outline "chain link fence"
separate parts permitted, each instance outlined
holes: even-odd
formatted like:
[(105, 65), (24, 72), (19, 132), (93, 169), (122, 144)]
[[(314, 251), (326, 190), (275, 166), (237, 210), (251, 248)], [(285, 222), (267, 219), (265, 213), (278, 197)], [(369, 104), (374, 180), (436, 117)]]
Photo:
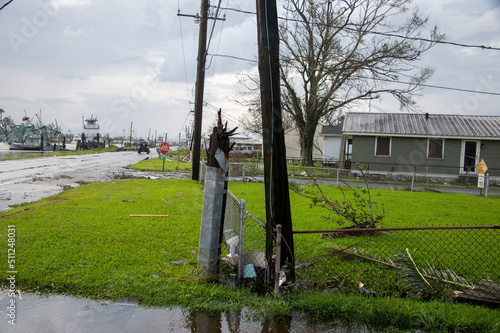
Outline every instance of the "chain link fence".
[[(368, 182), (382, 186), (405, 189), (413, 191), (430, 188), (446, 190), (448, 188), (467, 188), (479, 191), (478, 186), (478, 174), (473, 173), (459, 174), (444, 174), (433, 172), (402, 172), (374, 171), (369, 169), (363, 171), (365, 177)], [(334, 168), (330, 167), (307, 167), (296, 165), (287, 165), (288, 177), (298, 180), (309, 180), (313, 178), (317, 180), (325, 181), (329, 181), (334, 184), (339, 185), (346, 181), (350, 185), (356, 185), (357, 182), (363, 182), (363, 176), (359, 170)], [(253, 164), (245, 163), (230, 163), (229, 176), (246, 181), (256, 182), (263, 181), (264, 173), (264, 165), (257, 163)], [(487, 196), (489, 190), (500, 191), (500, 177), (495, 177), (486, 175), (484, 181), (484, 192)]]
[(308, 231), (295, 234), (296, 276), (297, 288), (313, 288), (334, 291), (349, 291), (364, 294), (374, 294), (388, 296), (409, 296), (423, 298), (452, 298), (500, 304), (500, 267), (498, 260), (500, 253), (500, 226), (458, 226), (454, 227), (428, 227), (371, 229), (361, 230)]
[[(500, 304), (500, 267), (498, 260), (500, 253), (500, 226), (458, 226), (454, 227), (432, 227), (357, 229), (346, 229), (315, 231), (294, 231), (295, 255), (295, 283), (281, 288), (290, 288), (400, 297), (415, 297), (423, 299), (453, 299), (495, 304)], [(239, 200), (228, 190), (224, 227), (223, 262), (227, 262), (230, 268), (228, 272), (241, 281), (257, 280), (263, 283), (266, 281), (265, 236), (265, 225), (246, 210), (244, 200)]]
[(227, 196), (224, 220), (223, 237), (223, 261), (229, 265), (231, 274), (236, 274), (238, 281), (243, 281), (243, 279), (256, 279), (262, 282), (266, 281), (266, 271), (267, 263), (265, 253), (265, 224), (256, 218), (249, 212), (245, 208), (245, 204), (244, 200), (238, 200), (229, 190)]

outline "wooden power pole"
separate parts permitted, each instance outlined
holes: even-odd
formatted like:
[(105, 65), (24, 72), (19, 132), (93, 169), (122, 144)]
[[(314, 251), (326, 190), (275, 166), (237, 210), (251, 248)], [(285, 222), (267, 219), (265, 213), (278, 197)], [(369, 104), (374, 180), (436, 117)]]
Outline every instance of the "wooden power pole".
[(207, 25), (209, 4), (209, 0), (202, 0), (201, 7), (201, 15), (199, 39), (198, 53), (197, 74), (195, 97), (194, 122), (192, 158), (192, 180), (199, 180), (199, 170), (201, 147), (202, 118), (203, 108), (204, 85), (205, 75), (206, 52), (207, 38)]
[[(279, 60), (279, 39), (276, 0), (256, 0), (257, 6), (258, 45), (260, 83), (262, 114), (265, 185), (266, 213), (266, 258), (268, 263), (272, 263), (273, 241), (277, 224), (282, 224), (282, 231), (281, 266), (286, 266), (287, 281), (295, 282), (295, 263), (288, 181), (284, 135), (284, 129), (282, 125), (282, 115), (280, 93)], [(268, 265), (267, 278), (270, 283), (272, 267)]]

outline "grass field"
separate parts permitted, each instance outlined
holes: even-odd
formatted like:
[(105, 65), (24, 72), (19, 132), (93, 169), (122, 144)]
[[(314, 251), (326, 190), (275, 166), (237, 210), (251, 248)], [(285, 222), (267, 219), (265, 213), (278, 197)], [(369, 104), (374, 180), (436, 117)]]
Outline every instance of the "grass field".
[[(18, 207), (0, 214), (1, 241), (7, 246), (7, 230), (9, 225), (15, 225), (16, 268), (18, 288), (23, 291), (54, 292), (100, 299), (113, 299), (127, 297), (140, 297), (143, 306), (180, 306), (199, 310), (222, 311), (245, 306), (263, 316), (286, 316), (293, 309), (305, 312), (318, 319), (327, 320), (338, 318), (351, 319), (378, 325), (396, 325), (402, 328), (443, 329), (454, 331), (492, 331), (500, 329), (499, 310), (460, 304), (429, 302), (384, 297), (368, 299), (355, 296), (299, 291), (284, 295), (279, 301), (271, 297), (255, 295), (245, 288), (230, 288), (222, 285), (205, 283), (198, 278), (197, 254), (203, 196), (203, 186), (191, 180), (124, 180), (105, 183), (87, 184), (52, 197)], [(472, 224), (497, 224), (500, 213), (499, 199), (439, 193), (414, 193), (402, 191), (377, 190), (375, 200), (385, 204), (387, 211), (384, 227), (401, 226)], [(336, 228), (335, 224), (323, 222), (322, 213), (297, 194), (291, 194), (293, 223), (296, 230)], [(231, 183), (229, 188), (237, 197), (246, 199), (248, 210), (257, 217), (264, 218), (263, 184)], [(296, 239), (307, 244), (307, 248), (317, 248), (318, 235)], [(169, 217), (131, 217), (130, 214), (163, 214)], [(327, 188), (327, 194), (334, 197), (340, 194), (333, 188)], [(5, 282), (8, 269), (4, 267), (0, 273), (1, 280)]]

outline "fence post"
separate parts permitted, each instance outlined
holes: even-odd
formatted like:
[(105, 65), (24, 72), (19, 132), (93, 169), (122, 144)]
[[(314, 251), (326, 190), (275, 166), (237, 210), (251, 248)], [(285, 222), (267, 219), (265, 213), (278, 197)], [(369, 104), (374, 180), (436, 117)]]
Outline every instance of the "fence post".
[(242, 176), (244, 182), (245, 180), (245, 168), (246, 164), (244, 162), (243, 167), (243, 175)]
[(415, 174), (415, 173), (412, 174), (411, 190), (413, 193), (414, 189)]
[(337, 168), (337, 178), (336, 181), (338, 187), (339, 184), (339, 168)]
[(276, 252), (275, 273), (275, 278), (274, 291), (275, 297), (279, 297), (279, 283), (280, 273), (281, 251), (281, 244), (282, 230), (282, 226), (278, 223), (276, 230), (277, 230), (276, 237), (277, 237), (276, 242)]
[(244, 260), (243, 261), (244, 253), (244, 231), (245, 209), (245, 200), (241, 198), (240, 205), (240, 210), (239, 227), (238, 250), (238, 281), (242, 281), (243, 276)]
[(199, 178), (199, 184), (202, 184), (203, 179), (203, 175), (204, 163), (202, 159), (200, 162), (199, 175), (198, 180)]
[(489, 185), (489, 173), (486, 174), (485, 184), (486, 182), (485, 189), (485, 197), (488, 197)]

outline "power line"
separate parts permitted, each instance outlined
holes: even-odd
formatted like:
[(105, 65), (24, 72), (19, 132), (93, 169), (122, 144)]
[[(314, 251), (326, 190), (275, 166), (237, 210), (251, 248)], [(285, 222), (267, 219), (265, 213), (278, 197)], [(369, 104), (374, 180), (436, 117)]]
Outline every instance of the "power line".
[(189, 88), (188, 77), (186, 59), (185, 50), (183, 32), (181, 19), (179, 16), (179, 22), (181, 37), (182, 52), (184, 65), (184, 69), (186, 84), (186, 89), (189, 93)]
[[(500, 51), (499, 47), (481, 45), (467, 44), (449, 41), (435, 40), (429, 38), (406, 36), (393, 33), (383, 32), (368, 30), (367, 33), (369, 33), (389, 37), (393, 37), (411, 40), (428, 42), (430, 43), (443, 44), (468, 48), (478, 48), (488, 50)], [(311, 24), (315, 25), (319, 25), (332, 28), (341, 29), (358, 32), (359, 30), (355, 28), (341, 26), (331, 25), (323, 24), (325, 23), (312, 22)], [(247, 14), (251, 14), (256, 15), (256, 12), (247, 11), (235, 8), (223, 8), (221, 9), (242, 13)], [(301, 23), (307, 23), (302, 20), (283, 17), (278, 16), (279, 19), (286, 21)]]
[(211, 59), (207, 68), (210, 68), (212, 60), (215, 57), (222, 57), (229, 58), (237, 60), (245, 61), (255, 63), (259, 63), (257, 62), (259, 61), (246, 58), (239, 57), (230, 55), (220, 54), (207, 54), (207, 56), (211, 56)]
[[(210, 46), (212, 39), (216, 23), (218, 19), (219, 12), (221, 8), (220, 6), (222, 0), (219, 0), (219, 2), (216, 11), (214, 18), (215, 16), (212, 27), (208, 41), (207, 50), (211, 47)], [(222, 19), (225, 20), (225, 19), (226, 18)]]
[(395, 83), (412, 85), (432, 88), (448, 90), (464, 92), (480, 94), (484, 94), (496, 96), (500, 96), (500, 93), (475, 90), (459, 88), (450, 87), (434, 85), (419, 83), (415, 83), (396, 80), (384, 79), (379, 78), (375, 79), (370, 77), (358, 76), (359, 78), (364, 79), (370, 79), (388, 82)]
[[(217, 53), (220, 47), (220, 43), (222, 38), (224, 23), (226, 21), (223, 21), (221, 26), (220, 31), (219, 37), (217, 45)], [(212, 77), (211, 75), (208, 91), (210, 93), (214, 77), (215, 69), (216, 65), (214, 62), (214, 66), (212, 70)], [(209, 46), (207, 48), (207, 52), (206, 56), (208, 56), (208, 52), (213, 33), (214, 32), (215, 26), (217, 20), (215, 20), (212, 29), (210, 36), (209, 42)], [(222, 0), (219, 0), (219, 3), (216, 12), (215, 17), (218, 17), (220, 7)], [(207, 69), (210, 67), (211, 61), (208, 67), (205, 68)]]
[(13, 2), (13, 0), (9, 0), (9, 1), (0, 7), (0, 10), (4, 9), (4, 8), (12, 2)]

